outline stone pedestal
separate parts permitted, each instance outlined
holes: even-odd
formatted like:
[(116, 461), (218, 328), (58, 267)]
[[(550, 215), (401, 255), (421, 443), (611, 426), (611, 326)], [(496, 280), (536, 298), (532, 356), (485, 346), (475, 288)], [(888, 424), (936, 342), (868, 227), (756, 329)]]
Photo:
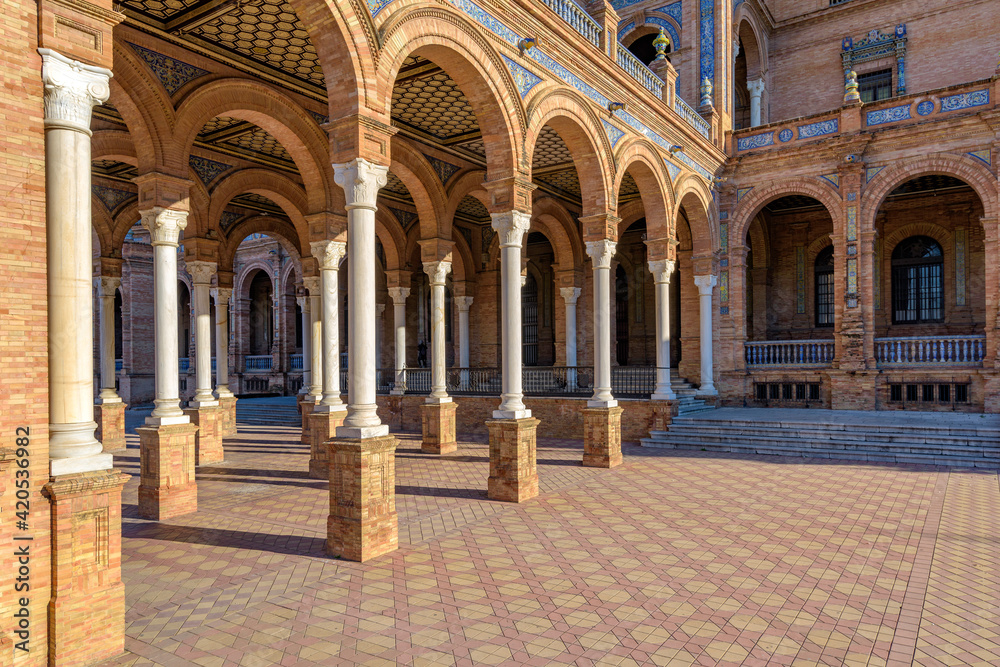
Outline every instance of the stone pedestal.
[(666, 431), (673, 420), (678, 414), (679, 403), (675, 401), (650, 401), (652, 413), (651, 431)]
[(522, 502), (538, 495), (538, 480), (536, 462), (536, 431), (539, 420), (530, 417), (519, 419), (498, 419), (486, 421), (489, 434), (490, 458), (490, 475), (488, 479), (488, 495), (489, 499), (511, 502)]
[(398, 442), (392, 434), (369, 438), (336, 438), (330, 442), (331, 473), (330, 478), (330, 514), (328, 518), (327, 550), (331, 555), (354, 561), (362, 562), (395, 550), (398, 545), (398, 521), (395, 506), (395, 450)]
[(163, 520), (197, 511), (197, 489), (195, 479), (195, 440), (197, 427), (189, 423), (174, 425), (162, 425), (158, 427), (143, 427), (136, 429), (140, 437), (141, 479), (138, 491), (139, 513), (141, 517), (153, 520)]
[(300, 443), (312, 446), (311, 427), (310, 416), (316, 407), (316, 403), (313, 397), (309, 396), (306, 398), (300, 398), (298, 401), (299, 410), (302, 421)]
[(102, 443), (104, 452), (109, 452), (126, 448), (124, 415), (127, 405), (123, 402), (107, 402), (95, 404), (94, 409), (96, 422), (98, 426), (96, 433), (96, 439)]
[(583, 465), (589, 467), (611, 468), (622, 464), (621, 441), (621, 416), (623, 408), (617, 406), (605, 408), (583, 408), (584, 424), (584, 446)]
[(336, 428), (342, 425), (347, 415), (346, 409), (332, 412), (312, 412), (308, 415), (310, 439), (310, 450), (309, 473), (310, 477), (318, 479), (329, 479), (329, 441), (335, 437)]
[(421, 405), (422, 425), (423, 438), (421, 448), (424, 453), (437, 454), (447, 454), (457, 451), (456, 428), (457, 405), (453, 402), (427, 403)]
[(184, 409), (184, 412), (198, 429), (195, 436), (195, 465), (218, 463), (224, 460), (224, 451), (219, 427), (222, 416), (222, 406), (204, 406), (204, 407)]
[(49, 665), (63, 666), (90, 665), (121, 654), (124, 650), (124, 620), (125, 606), (124, 587), (121, 578), (121, 491), (129, 476), (112, 470), (57, 477), (46, 485), (44, 492), (51, 502), (51, 544), (52, 584), (48, 623)]
[(233, 396), (218, 398), (219, 406), (219, 437), (221, 438), (233, 436), (237, 434), (236, 418), (236, 408), (237, 398)]

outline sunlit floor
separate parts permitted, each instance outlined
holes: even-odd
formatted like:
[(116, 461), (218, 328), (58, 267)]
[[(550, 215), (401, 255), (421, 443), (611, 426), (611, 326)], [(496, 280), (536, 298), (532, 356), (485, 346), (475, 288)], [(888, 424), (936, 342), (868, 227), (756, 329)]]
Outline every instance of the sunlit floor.
[(199, 512), (161, 523), (137, 519), (138, 443), (133, 435), (115, 463), (133, 476), (126, 489), (123, 532), (127, 654), (107, 665), (201, 665), (496, 664), (531, 665), (1000, 664), (1000, 490), (996, 471), (844, 463), (625, 448), (625, 464), (611, 471), (582, 468), (580, 441), (539, 440), (540, 497), (517, 506), (487, 500), (488, 448), (483, 441), (463, 441), (456, 455), (440, 457), (419, 453), (419, 436), (403, 434), (396, 457), (400, 550), (363, 565), (324, 556), (328, 495), (326, 482), (308, 478), (308, 451), (293, 428), (248, 426), (226, 444), (226, 462), (199, 468)]

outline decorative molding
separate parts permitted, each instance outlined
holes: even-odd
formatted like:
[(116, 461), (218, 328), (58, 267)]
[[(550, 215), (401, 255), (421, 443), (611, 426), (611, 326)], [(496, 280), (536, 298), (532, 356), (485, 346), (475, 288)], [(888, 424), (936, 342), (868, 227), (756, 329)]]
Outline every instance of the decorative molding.
[(189, 165), (195, 172), (203, 183), (207, 186), (219, 176), (229, 170), (235, 168), (231, 165), (198, 156), (192, 155), (189, 158)]
[(894, 56), (897, 64), (897, 78), (896, 95), (905, 95), (905, 63), (907, 36), (907, 29), (905, 24), (900, 24), (890, 30), (872, 29), (856, 43), (851, 36), (845, 36), (842, 41), (842, 65), (846, 80), (848, 72), (852, 71), (856, 64)]
[(912, 118), (910, 109), (912, 105), (908, 103), (898, 106), (866, 112), (866, 125), (870, 126), (910, 119)]
[(839, 119), (834, 118), (803, 125), (797, 127), (799, 139), (805, 139), (834, 134), (839, 131)]
[(310, 242), (310, 248), (311, 254), (317, 261), (319, 270), (338, 270), (340, 265), (345, 257), (347, 252), (347, 243), (329, 240)]
[(738, 138), (737, 143), (737, 150), (742, 151), (774, 145), (774, 131)]
[(514, 80), (521, 97), (525, 98), (530, 91), (542, 81), (540, 77), (509, 58), (505, 55), (501, 55), (509, 70)]
[(90, 134), (90, 125), (93, 106), (106, 102), (110, 95), (109, 81), (112, 75), (110, 70), (85, 64), (66, 57), (50, 49), (39, 48), (38, 52), (42, 58), (42, 68), (44, 123), (46, 127), (60, 127)]
[(109, 212), (112, 212), (124, 203), (138, 198), (137, 193), (125, 190), (111, 188), (99, 185), (91, 185), (91, 192), (97, 197)]
[(595, 269), (610, 269), (611, 261), (614, 256), (617, 243), (608, 239), (603, 239), (596, 241), (588, 241), (585, 245), (587, 254), (591, 259)]
[[(514, 210), (506, 212), (491, 214), (492, 223), (491, 228), (500, 235), (500, 247), (521, 247), (524, 233), (530, 228), (530, 215), (519, 211)], [(484, 253), (485, 249), (486, 238), (484, 233)]]
[(167, 92), (172, 95), (189, 82), (197, 78), (210, 74), (208, 70), (203, 69), (130, 42), (126, 42), (148, 67)]
[(217, 266), (216, 262), (200, 261), (187, 261), (184, 266), (192, 278), (192, 283), (196, 285), (206, 285), (211, 283), (212, 277), (216, 274)]
[(388, 167), (372, 163), (362, 158), (357, 158), (346, 164), (334, 164), (336, 184), (342, 187), (345, 191), (346, 209), (359, 208), (377, 209), (376, 203), (378, 191), (387, 184)]
[(602, 118), (601, 120), (612, 148), (614, 148), (618, 142), (624, 136), (625, 132)]
[(435, 157), (431, 156), (425, 154), (425, 158), (430, 162), (431, 166), (437, 175), (442, 184), (446, 184), (454, 174), (461, 170), (461, 167), (450, 163)]
[(941, 98), (940, 103), (940, 112), (949, 112), (979, 106), (987, 105), (990, 100), (988, 88), (983, 90), (975, 91), (953, 95)]
[(152, 246), (161, 245), (165, 246), (178, 247), (179, 243), (180, 233), (186, 228), (188, 215), (187, 211), (181, 211), (158, 207), (139, 212), (143, 226), (150, 232)]

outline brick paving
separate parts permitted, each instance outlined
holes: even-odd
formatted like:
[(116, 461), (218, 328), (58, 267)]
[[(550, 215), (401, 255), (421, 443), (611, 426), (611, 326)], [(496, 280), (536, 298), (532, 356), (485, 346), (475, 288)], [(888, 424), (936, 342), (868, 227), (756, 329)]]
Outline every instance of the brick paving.
[(1000, 664), (1000, 553), (997, 549), (1000, 490), (997, 474), (927, 466), (853, 464), (624, 448), (625, 464), (612, 470), (583, 468), (581, 441), (538, 439), (540, 496), (520, 505), (489, 501), (485, 496), (488, 456), (486, 443), (460, 439), (458, 452), (443, 457), (421, 453), (418, 435), (402, 435), (396, 460), (400, 550), (363, 565), (323, 556), (328, 498), (325, 482), (308, 478), (308, 451), (293, 428), (249, 426), (225, 442), (226, 462), (198, 469), (199, 512), (157, 524), (137, 517), (138, 451), (134, 435), (115, 463), (134, 476), (124, 491), (123, 559), (127, 601), (126, 655), (104, 665), (648, 665), (766, 665)]

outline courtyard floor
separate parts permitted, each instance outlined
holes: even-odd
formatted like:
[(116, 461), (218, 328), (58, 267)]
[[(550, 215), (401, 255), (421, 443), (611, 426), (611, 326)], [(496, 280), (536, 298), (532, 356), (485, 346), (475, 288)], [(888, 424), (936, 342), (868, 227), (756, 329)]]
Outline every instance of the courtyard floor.
[(996, 471), (716, 455), (625, 447), (625, 464), (611, 471), (582, 468), (580, 441), (539, 440), (540, 496), (519, 506), (487, 500), (488, 448), (484, 441), (463, 441), (457, 454), (441, 457), (421, 454), (418, 435), (401, 435), (396, 464), (400, 550), (362, 565), (324, 556), (328, 498), (327, 483), (308, 478), (308, 448), (298, 443), (298, 428), (247, 426), (225, 443), (226, 462), (199, 468), (199, 512), (158, 524), (137, 518), (138, 440), (132, 435), (115, 464), (133, 476), (123, 495), (123, 567), (126, 590), (126, 655), (104, 665), (626, 665), (878, 665), (1000, 665), (1000, 488)]

